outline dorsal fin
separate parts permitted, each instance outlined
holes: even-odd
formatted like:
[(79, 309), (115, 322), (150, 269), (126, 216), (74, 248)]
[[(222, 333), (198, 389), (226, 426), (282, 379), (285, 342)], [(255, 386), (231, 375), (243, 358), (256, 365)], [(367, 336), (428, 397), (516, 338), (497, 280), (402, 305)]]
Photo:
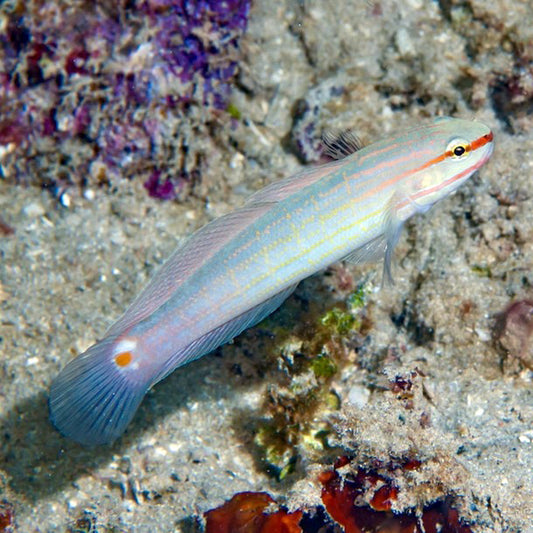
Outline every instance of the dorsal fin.
[(279, 202), (307, 187), (312, 185), (322, 178), (327, 175), (337, 166), (342, 166), (339, 161), (333, 161), (323, 165), (307, 167), (296, 173), (285, 178), (272, 183), (261, 189), (248, 198), (245, 206), (260, 204), (266, 202)]
[(339, 160), (344, 158), (354, 153), (362, 148), (362, 144), (359, 138), (354, 134), (352, 130), (347, 130), (335, 133), (329, 130), (325, 130), (322, 135), (322, 140), (324, 147), (324, 155), (331, 157), (332, 159)]
[(183, 245), (175, 250), (160, 268), (118, 321), (113, 324), (106, 334), (107, 336), (119, 333), (148, 316), (169, 299), (179, 286), (184, 282), (227, 243), (268, 211), (272, 206), (267, 203), (258, 203), (251, 205), (246, 205), (235, 211), (214, 220), (194, 233)]

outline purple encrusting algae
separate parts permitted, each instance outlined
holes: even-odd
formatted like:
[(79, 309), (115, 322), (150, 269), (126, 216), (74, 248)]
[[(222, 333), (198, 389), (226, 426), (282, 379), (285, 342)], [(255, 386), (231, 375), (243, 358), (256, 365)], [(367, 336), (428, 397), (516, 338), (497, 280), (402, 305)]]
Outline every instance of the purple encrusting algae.
[(208, 135), (207, 124), (212, 121), (231, 122), (231, 115), (224, 112), (228, 106), (232, 82), (238, 70), (239, 40), (246, 28), (251, 0), (205, 0), (193, 2), (182, 0), (141, 0), (111, 4), (62, 0), (58, 2), (27, 2), (4, 8), (5, 31), (0, 34), (0, 143), (3, 147), (2, 174), (11, 181), (51, 188), (59, 197), (67, 187), (112, 184), (118, 179), (140, 177), (150, 195), (166, 199), (176, 197), (199, 174), (203, 161), (190, 147), (190, 135)]

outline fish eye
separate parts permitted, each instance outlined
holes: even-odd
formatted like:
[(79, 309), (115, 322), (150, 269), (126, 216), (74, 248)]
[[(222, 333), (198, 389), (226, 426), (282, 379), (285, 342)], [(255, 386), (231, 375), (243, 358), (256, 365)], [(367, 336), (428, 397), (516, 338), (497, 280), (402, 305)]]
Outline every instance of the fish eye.
[(469, 142), (463, 139), (453, 139), (448, 145), (446, 151), (446, 155), (455, 159), (463, 159), (469, 154), (471, 150), (471, 146)]
[(461, 145), (456, 147), (455, 147), (453, 151), (453, 154), (458, 157), (462, 156), (466, 151), (465, 147)]

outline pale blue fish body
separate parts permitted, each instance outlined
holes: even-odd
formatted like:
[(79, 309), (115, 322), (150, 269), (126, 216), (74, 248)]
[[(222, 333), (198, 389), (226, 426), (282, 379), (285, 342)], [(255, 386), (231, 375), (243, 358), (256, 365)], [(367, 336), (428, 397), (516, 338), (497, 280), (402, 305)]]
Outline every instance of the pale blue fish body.
[(50, 395), (51, 418), (60, 431), (72, 439), (88, 445), (111, 442), (121, 435), (132, 418), (146, 391), (176, 368), (209, 352), (267, 316), (287, 298), (301, 280), (346, 257), (357, 262), (385, 257), (385, 274), (390, 275), (390, 262), (403, 222), (417, 212), (423, 212), (456, 189), (489, 159), (493, 149), (492, 132), (481, 123), (441, 117), (430, 124), (368, 146), (329, 164), (308, 169), (271, 185), (252, 196), (243, 207), (212, 222), (197, 232), (171, 256), (124, 314), (107, 332), (104, 339), (70, 362), (53, 382)]

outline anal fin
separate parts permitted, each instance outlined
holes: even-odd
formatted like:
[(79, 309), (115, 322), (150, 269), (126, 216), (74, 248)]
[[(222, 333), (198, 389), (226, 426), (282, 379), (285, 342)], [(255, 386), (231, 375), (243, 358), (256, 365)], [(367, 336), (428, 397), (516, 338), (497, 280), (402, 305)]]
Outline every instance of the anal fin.
[(292, 293), (298, 284), (294, 284), (276, 294), (268, 299), (229, 321), (221, 325), (195, 340), (168, 360), (161, 372), (156, 378), (153, 383), (154, 384), (163, 379), (176, 368), (194, 360), (210, 352), (219, 346), (227, 343), (246, 329), (258, 323), (277, 309)]

